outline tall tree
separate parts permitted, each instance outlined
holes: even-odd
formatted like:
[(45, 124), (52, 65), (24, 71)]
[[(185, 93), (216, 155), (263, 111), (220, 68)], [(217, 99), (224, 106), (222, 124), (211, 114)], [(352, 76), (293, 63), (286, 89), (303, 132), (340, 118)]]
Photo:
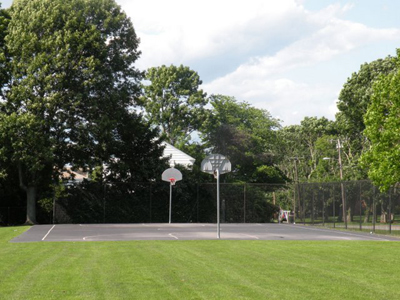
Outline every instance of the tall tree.
[(368, 143), (363, 134), (365, 127), (364, 116), (371, 101), (371, 97), (373, 93), (373, 86), (374, 82), (378, 81), (380, 77), (395, 71), (397, 68), (395, 57), (389, 56), (384, 59), (379, 59), (372, 62), (361, 65), (360, 70), (351, 76), (344, 85), (340, 93), (337, 105), (339, 111), (336, 116), (337, 121), (342, 135), (348, 137), (349, 141), (349, 154), (355, 162), (364, 150), (369, 147)]
[[(338, 138), (338, 132), (336, 123), (325, 118), (310, 117), (306, 117), (302, 120), (300, 125), (293, 125), (285, 127), (278, 132), (279, 140), (280, 166), (287, 176), (292, 179), (297, 178), (301, 181), (319, 180), (327, 178), (325, 174), (321, 174), (321, 170), (317, 171), (319, 164), (324, 156), (329, 155), (325, 148), (331, 148), (335, 149), (334, 143), (330, 142)], [(331, 147), (327, 146), (325, 142), (331, 143)]]
[(168, 67), (164, 66), (151, 68), (146, 71), (145, 79), (149, 82), (143, 85), (143, 95), (141, 98), (141, 103), (145, 109), (148, 118), (155, 126), (159, 126), (165, 136), (167, 141), (173, 145), (177, 146), (181, 143), (185, 143), (190, 139), (190, 135), (199, 128), (206, 118), (206, 110), (204, 107), (207, 103), (206, 95), (199, 87), (202, 83), (198, 74), (188, 67), (181, 65), (179, 67), (172, 65)]
[(204, 124), (201, 131), (203, 139), (212, 151), (226, 155), (231, 161), (235, 169), (229, 176), (233, 176), (235, 180), (242, 180), (248, 182), (274, 182), (276, 183), (285, 181), (283, 174), (275, 165), (276, 161), (275, 144), (277, 143), (276, 134), (276, 130), (280, 126), (278, 120), (273, 119), (268, 111), (255, 108), (245, 102), (238, 102), (235, 98), (222, 95), (214, 95), (210, 97), (210, 102), (213, 107), (208, 119)]
[(4, 88), (8, 85), (10, 78), (10, 72), (8, 63), (9, 61), (9, 57), (5, 42), (5, 37), (8, 31), (8, 25), (10, 20), (10, 16), (7, 10), (1, 9), (1, 2), (0, 5), (0, 99), (3, 95)]
[(107, 153), (106, 157), (112, 157), (107, 162), (107, 167), (104, 173), (105, 180), (113, 182), (145, 182), (149, 180), (159, 179), (160, 175), (168, 166), (167, 159), (161, 159), (163, 153), (163, 149), (159, 143), (159, 132), (157, 128), (149, 129), (151, 125), (143, 121), (142, 116), (137, 116), (129, 114), (125, 114), (117, 121), (114, 132), (114, 136), (107, 144)]
[(302, 128), (301, 125), (289, 125), (291, 126), (286, 126), (277, 131), (278, 140), (276, 152), (278, 155), (279, 168), (283, 171), (286, 176), (292, 180), (300, 179), (304, 180), (309, 171), (309, 168), (305, 161), (308, 161), (308, 151), (307, 147), (304, 142), (301, 133)]
[[(368, 109), (364, 119), (366, 125), (365, 134), (371, 143), (371, 147), (362, 157), (363, 163), (368, 166), (368, 177), (383, 191), (387, 190), (392, 186), (400, 182), (400, 117), (400, 68), (397, 71), (381, 77), (373, 86), (373, 90), (372, 101)], [(400, 51), (398, 49), (396, 63), (400, 67)]]
[(133, 105), (140, 92), (139, 81), (142, 75), (133, 65), (140, 53), (137, 49), (139, 42), (130, 20), (113, 0), (19, 0), (14, 2), (10, 10), (11, 17), (6, 38), (6, 46), (12, 58), (10, 62), (12, 79), (10, 88), (5, 96), (7, 101), (2, 105), (1, 148), (0, 152), (12, 161), (15, 166), (19, 170), (21, 187), (26, 190), (28, 203), (27, 222), (35, 223), (35, 206), (37, 186), (41, 180), (49, 175), (48, 170), (53, 171), (56, 177), (67, 162), (80, 167), (100, 163), (108, 160), (113, 154), (109, 148), (110, 140), (119, 139), (118, 120), (129, 117), (129, 108)]
[(319, 159), (316, 145), (317, 139), (325, 135), (337, 134), (334, 122), (329, 120), (324, 117), (320, 118), (314, 117), (305, 117), (301, 122), (301, 133), (302, 139), (308, 150), (308, 158), (309, 169), (308, 178), (311, 178), (317, 167), (318, 159)]

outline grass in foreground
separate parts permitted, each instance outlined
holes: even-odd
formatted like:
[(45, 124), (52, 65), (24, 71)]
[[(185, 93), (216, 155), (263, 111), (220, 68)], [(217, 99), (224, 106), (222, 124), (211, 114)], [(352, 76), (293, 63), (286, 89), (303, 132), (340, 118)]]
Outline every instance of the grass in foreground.
[(400, 282), (397, 275), (400, 262), (400, 242), (355, 242), (261, 241), (149, 241), (115, 242), (46, 242), (13, 244), (8, 241), (23, 232), (28, 227), (0, 227), (0, 299), (285, 299), (400, 299)]

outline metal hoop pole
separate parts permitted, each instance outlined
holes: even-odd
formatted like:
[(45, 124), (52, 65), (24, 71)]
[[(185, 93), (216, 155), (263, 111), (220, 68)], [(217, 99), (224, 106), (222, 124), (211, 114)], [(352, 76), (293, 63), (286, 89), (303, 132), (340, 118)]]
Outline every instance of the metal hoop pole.
[(172, 202), (172, 184), (170, 184), (170, 195), (169, 210), (169, 224), (171, 224), (171, 218)]
[(217, 177), (217, 238), (220, 239), (220, 187), (219, 178), (220, 176), (218, 168), (216, 171)]

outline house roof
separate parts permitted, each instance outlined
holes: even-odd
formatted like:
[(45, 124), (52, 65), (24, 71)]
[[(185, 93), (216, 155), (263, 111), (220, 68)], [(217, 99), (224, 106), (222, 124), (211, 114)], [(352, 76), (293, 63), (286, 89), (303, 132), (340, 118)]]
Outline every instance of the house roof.
[(84, 179), (88, 179), (89, 177), (87, 172), (83, 172), (82, 170), (72, 170), (71, 167), (66, 167), (64, 171), (63, 171), (61, 175), (63, 179), (66, 179), (71, 182), (83, 182)]
[(195, 161), (195, 159), (182, 151), (176, 148), (170, 144), (166, 142), (165, 142), (160, 143), (164, 146), (165, 146), (163, 154), (163, 157), (168, 158), (169, 158), (169, 160), (170, 166), (181, 165), (186, 167), (187, 168), (191, 169)]

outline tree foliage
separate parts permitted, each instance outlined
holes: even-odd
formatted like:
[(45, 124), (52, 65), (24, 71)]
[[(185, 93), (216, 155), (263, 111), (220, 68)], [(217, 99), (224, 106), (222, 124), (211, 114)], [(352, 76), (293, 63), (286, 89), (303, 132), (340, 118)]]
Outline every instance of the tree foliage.
[(338, 127), (341, 137), (345, 137), (345, 144), (346, 148), (344, 152), (344, 172), (345, 176), (350, 174), (352, 179), (365, 179), (367, 176), (367, 165), (362, 168), (359, 159), (370, 146), (370, 142), (363, 133), (365, 126), (364, 118), (368, 108), (372, 101), (374, 90), (373, 86), (381, 77), (394, 72), (398, 69), (395, 57), (389, 56), (383, 59), (379, 59), (372, 62), (361, 65), (360, 70), (351, 76), (344, 85), (339, 96), (338, 106), (339, 112), (336, 116)]
[(160, 126), (168, 142), (175, 146), (179, 144), (186, 143), (190, 138), (191, 133), (198, 129), (204, 121), (206, 117), (206, 111), (204, 107), (207, 103), (206, 95), (199, 87), (202, 82), (198, 74), (188, 67), (180, 65), (179, 67), (172, 65), (168, 67), (165, 65), (148, 69), (146, 73), (145, 78), (148, 82), (142, 86), (143, 90), (143, 95), (141, 98), (141, 103), (145, 109), (148, 119), (156, 126)]
[(7, 10), (1, 9), (1, 2), (0, 5), (0, 97), (2, 97), (4, 89), (7, 85), (10, 79), (9, 68), (9, 57), (5, 41), (5, 37), (8, 31), (8, 25), (10, 20), (10, 16)]
[[(157, 145), (150, 142), (156, 135), (155, 131), (147, 133), (145, 123), (128, 111), (140, 94), (139, 81), (142, 75), (133, 65), (140, 53), (137, 49), (139, 41), (130, 20), (113, 0), (98, 1), (94, 0), (20, 0), (14, 2), (10, 10), (11, 19), (5, 39), (10, 58), (11, 82), (2, 106), (1, 151), (5, 157), (10, 158), (19, 169), (21, 187), (27, 190), (28, 199), (28, 222), (35, 222), (35, 214), (29, 207), (33, 207), (36, 199), (35, 190), (41, 177), (37, 175), (45, 169), (51, 169), (56, 179), (66, 163), (76, 166), (90, 167), (103, 164), (120, 155), (122, 147), (112, 147), (119, 143), (131, 143), (140, 133), (139, 144), (148, 146), (148, 151), (159, 158), (160, 151)], [(128, 129), (121, 125), (121, 120), (132, 126)], [(127, 139), (127, 129), (134, 136)]]
[(363, 135), (363, 132), (365, 128), (364, 117), (371, 102), (371, 97), (373, 93), (373, 85), (382, 75), (386, 75), (393, 72), (397, 69), (395, 58), (391, 56), (389, 56), (384, 59), (379, 59), (372, 62), (361, 65), (360, 70), (352, 75), (343, 86), (339, 96), (339, 100), (337, 105), (339, 112), (336, 116), (342, 135), (346, 135), (349, 139), (351, 141), (349, 145), (351, 147), (350, 152), (354, 158), (354, 160), (357, 160), (361, 154), (368, 146), (368, 142)]
[[(383, 191), (388, 189), (400, 181), (400, 112), (400, 69), (394, 73), (390, 73), (384, 77), (383, 74), (373, 86), (373, 90), (372, 101), (368, 109), (364, 119), (366, 125), (365, 134), (371, 142), (371, 147), (362, 157), (363, 163), (369, 167), (368, 176)], [(397, 66), (400, 66), (400, 50), (398, 50)]]
[[(281, 159), (280, 160), (280, 165), (282, 169), (288, 177), (294, 179), (298, 176), (298, 179), (302, 181), (310, 181), (323, 180), (327, 178), (326, 174), (321, 173), (321, 168), (320, 163), (325, 164), (321, 161), (325, 157), (329, 157), (333, 154), (328, 149), (335, 149), (334, 139), (337, 139), (338, 132), (336, 123), (324, 117), (320, 118), (314, 117), (305, 117), (299, 125), (293, 125), (283, 128), (279, 133)], [(297, 167), (297, 175), (295, 173)]]
[(360, 69), (357, 73), (353, 73), (344, 85), (339, 96), (339, 100), (337, 105), (340, 112), (339, 112), (337, 117), (343, 122), (341, 125), (351, 132), (358, 134), (362, 133), (365, 127), (364, 122), (364, 116), (371, 101), (371, 97), (373, 93), (373, 84), (383, 75), (391, 73), (397, 69), (396, 61), (395, 57), (389, 56), (384, 59), (379, 59), (372, 62), (361, 65)]
[(276, 159), (275, 146), (277, 142), (276, 135), (276, 130), (280, 126), (278, 121), (272, 118), (268, 111), (255, 108), (245, 102), (238, 102), (235, 98), (222, 95), (214, 95), (210, 97), (210, 102), (213, 108), (210, 113), (208, 120), (204, 124), (202, 128), (202, 136), (208, 147), (215, 153), (220, 153), (227, 156), (230, 159), (234, 169), (232, 176), (237, 180), (242, 180), (248, 182), (284, 182), (284, 176), (275, 165)]

